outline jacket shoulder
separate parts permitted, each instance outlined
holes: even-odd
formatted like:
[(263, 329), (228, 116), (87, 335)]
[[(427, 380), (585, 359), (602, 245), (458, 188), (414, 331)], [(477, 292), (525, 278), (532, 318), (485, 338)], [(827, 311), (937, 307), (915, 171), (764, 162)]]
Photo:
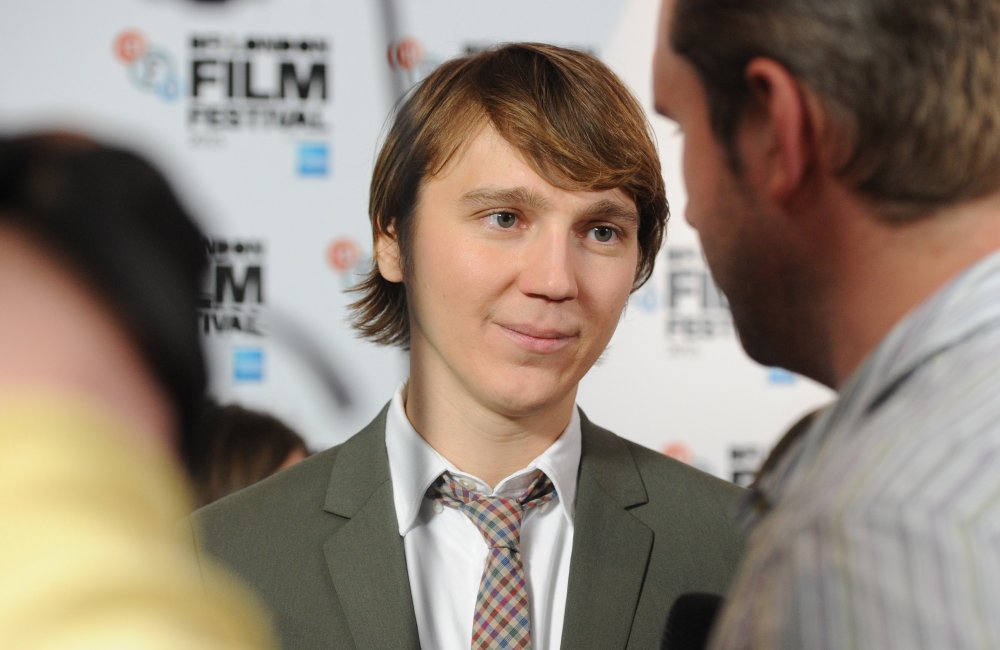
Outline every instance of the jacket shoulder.
[(212, 554), (224, 558), (244, 556), (272, 544), (287, 545), (292, 542), (288, 531), (295, 531), (301, 541), (332, 533), (344, 520), (333, 514), (328, 507), (335, 493), (339, 495), (339, 484), (358, 484), (357, 476), (375, 484), (382, 479), (373, 475), (387, 472), (387, 461), (377, 462), (379, 451), (384, 456), (384, 410), (366, 427), (343, 443), (312, 455), (308, 458), (259, 482), (205, 506), (194, 513), (191, 520), (201, 545)]
[(583, 414), (584, 448), (587, 456), (600, 458), (602, 467), (601, 473), (607, 475), (620, 475), (633, 471), (637, 472), (650, 500), (665, 493), (676, 495), (682, 491), (690, 496), (703, 495), (715, 501), (720, 500), (730, 503), (744, 490), (734, 484), (620, 436), (591, 422)]
[(714, 496), (730, 504), (745, 490), (735, 484), (678, 460), (639, 444), (622, 439), (632, 456), (648, 490), (655, 493), (665, 489), (672, 491), (683, 488)]
[(718, 556), (733, 564), (742, 551), (742, 535), (735, 524), (734, 515), (737, 502), (744, 489), (734, 484), (610, 432), (585, 420), (585, 446), (588, 464), (595, 468), (592, 472), (609, 494), (617, 494), (620, 503), (655, 532), (669, 538), (697, 539), (699, 546), (713, 547)]
[(314, 536), (303, 532), (325, 524), (322, 510), (332, 468), (341, 449), (335, 447), (314, 455), (289, 468), (200, 509), (191, 516), (190, 522), (199, 547), (244, 577), (254, 572), (254, 568), (277, 560), (277, 549), (285, 549)]

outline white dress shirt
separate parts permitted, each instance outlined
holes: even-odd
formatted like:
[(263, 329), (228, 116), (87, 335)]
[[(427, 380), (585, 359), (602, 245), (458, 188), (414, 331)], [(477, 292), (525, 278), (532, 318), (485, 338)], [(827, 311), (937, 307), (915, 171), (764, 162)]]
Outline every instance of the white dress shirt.
[(450, 471), (465, 487), (487, 495), (510, 496), (522, 493), (530, 484), (534, 470), (542, 470), (554, 484), (556, 495), (548, 504), (526, 511), (522, 525), (520, 547), (530, 602), (532, 646), (536, 650), (556, 650), (560, 647), (573, 539), (573, 517), (577, 475), (581, 454), (580, 413), (574, 408), (570, 423), (559, 438), (544, 452), (524, 468), (505, 478), (493, 489), (477, 477), (460, 471), (431, 447), (414, 429), (405, 414), (402, 384), (394, 396), (386, 418), (386, 443), (400, 536), (404, 539), (405, 554), (421, 647), (429, 649), (470, 648), (475, 605), (489, 549), (478, 528), (462, 511), (441, 505), (424, 497), (428, 488), (443, 471)]

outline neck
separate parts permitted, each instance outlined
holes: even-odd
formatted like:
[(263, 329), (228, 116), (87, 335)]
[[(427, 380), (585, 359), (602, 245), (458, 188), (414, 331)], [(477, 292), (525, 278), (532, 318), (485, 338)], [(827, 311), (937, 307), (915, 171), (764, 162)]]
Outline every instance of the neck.
[(555, 442), (569, 423), (575, 403), (575, 391), (556, 404), (530, 413), (503, 413), (467, 398), (464, 394), (449, 391), (435, 390), (411, 375), (404, 394), (406, 416), (416, 431), (439, 453), (460, 470), (478, 477), (491, 486), (495, 486), (506, 477), (523, 468)]
[(959, 273), (1000, 248), (1000, 194), (946, 208), (908, 223), (892, 224), (879, 221), (870, 215), (850, 220), (851, 225), (839, 245), (841, 252), (841, 273), (831, 293), (828, 313), (832, 315), (829, 331), (830, 367), (834, 387), (841, 387), (879, 343), (899, 321)]

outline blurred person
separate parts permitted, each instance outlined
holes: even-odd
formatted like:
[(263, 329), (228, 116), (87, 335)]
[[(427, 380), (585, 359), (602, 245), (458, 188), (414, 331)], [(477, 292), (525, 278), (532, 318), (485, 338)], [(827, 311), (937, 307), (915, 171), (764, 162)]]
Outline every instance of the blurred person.
[(189, 497), (174, 451), (189, 440), (185, 432), (205, 381), (194, 310), (204, 259), (202, 236), (157, 170), (135, 155), (67, 134), (44, 133), (0, 138), (0, 510), (4, 515), (0, 546), (0, 637), (5, 648), (264, 648), (272, 646), (260, 612), (236, 583), (209, 564), (200, 564), (174, 537), (175, 523), (189, 511)]
[(202, 506), (259, 481), (308, 457), (310, 452), (304, 440), (287, 424), (273, 415), (234, 404), (221, 405), (215, 402), (206, 402), (198, 419), (198, 435), (192, 447), (185, 455), (183, 461), (192, 479), (197, 505)]
[(653, 70), (657, 107), (683, 130), (688, 222), (697, 229), (712, 273), (729, 300), (742, 345), (754, 360), (803, 374), (839, 391), (839, 399), (787, 442), (749, 493), (740, 513), (749, 534), (748, 550), (711, 643), (716, 648), (1000, 648), (1000, 504), (1000, 474), (993, 468), (1000, 449), (1000, 91), (1000, 4), (994, 0), (931, 0), (927, 2), (850, 0), (664, 0)]
[(684, 590), (724, 591), (739, 556), (740, 543), (727, 514), (738, 487), (626, 440), (590, 422), (575, 402), (579, 382), (608, 345), (631, 293), (648, 279), (666, 226), (667, 208), (658, 156), (642, 108), (612, 72), (591, 55), (541, 44), (512, 44), (444, 63), (402, 102), (376, 161), (369, 199), (376, 265), (357, 289), (353, 323), (367, 339), (410, 350), (410, 375), (373, 422), (348, 441), (199, 511), (191, 522), (205, 548), (251, 583), (275, 612), (282, 640), (287, 648), (650, 648), (659, 640), (665, 609)]

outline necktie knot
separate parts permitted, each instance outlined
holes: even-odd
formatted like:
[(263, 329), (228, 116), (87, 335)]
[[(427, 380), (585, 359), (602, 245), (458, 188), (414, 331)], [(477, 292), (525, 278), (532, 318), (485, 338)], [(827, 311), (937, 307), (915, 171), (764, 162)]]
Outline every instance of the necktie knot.
[(550, 501), (555, 495), (554, 487), (550, 479), (542, 472), (538, 471), (530, 486), (520, 498), (483, 495), (465, 487), (453, 476), (448, 472), (443, 473), (428, 490), (428, 496), (437, 500), (444, 505), (461, 510), (477, 527), (487, 543), (492, 548), (510, 548), (515, 550), (519, 547), (521, 525), (524, 513), (528, 510)]

